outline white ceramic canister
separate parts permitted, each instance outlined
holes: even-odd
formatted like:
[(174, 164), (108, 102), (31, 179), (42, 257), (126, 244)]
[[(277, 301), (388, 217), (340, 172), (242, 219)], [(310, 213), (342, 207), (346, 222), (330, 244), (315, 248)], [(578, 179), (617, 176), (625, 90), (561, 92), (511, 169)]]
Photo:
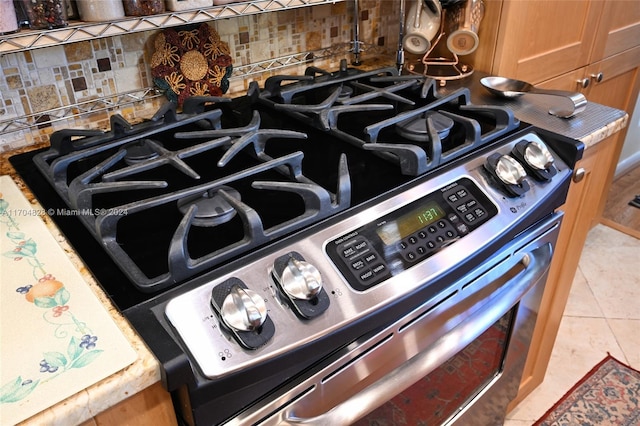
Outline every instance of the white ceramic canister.
[(81, 20), (97, 22), (102, 21), (109, 21), (122, 18), (125, 16), (122, 0), (76, 0), (80, 17)]
[(19, 27), (18, 26), (15, 10), (12, 0), (0, 0), (0, 34), (5, 34), (12, 33), (17, 31)]

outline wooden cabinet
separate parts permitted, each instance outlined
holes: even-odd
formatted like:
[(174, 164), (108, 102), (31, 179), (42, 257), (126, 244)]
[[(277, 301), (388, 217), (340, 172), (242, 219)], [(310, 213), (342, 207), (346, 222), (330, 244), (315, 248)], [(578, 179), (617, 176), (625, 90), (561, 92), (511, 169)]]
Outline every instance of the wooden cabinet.
[(605, 1), (599, 0), (598, 3), (603, 3), (602, 14), (599, 23), (591, 54), (590, 64), (632, 48), (640, 44), (640, 2), (636, 1), (629, 1), (611, 0)]
[[(635, 1), (593, 0), (585, 1), (563, 0), (559, 1), (539, 0), (507, 0), (503, 2), (488, 0), (488, 8), (500, 9), (500, 19), (496, 47), (491, 70), (493, 74), (524, 80), (536, 84), (549, 80), (561, 75), (587, 66), (640, 45), (640, 2)], [(640, 62), (640, 57), (636, 56), (636, 60)]]
[(91, 419), (81, 424), (81, 426), (173, 426), (178, 425), (170, 394), (165, 390), (160, 382), (159, 382), (134, 395), (114, 406), (100, 413)]
[(543, 381), (552, 350), (584, 244), (590, 229), (600, 216), (600, 211), (606, 191), (607, 179), (613, 167), (623, 140), (621, 132), (602, 141), (593, 147), (587, 149), (582, 160), (577, 164), (566, 202), (562, 209), (565, 213), (540, 310), (524, 370), (519, 392), (509, 408), (514, 407)]
[(518, 1), (505, 0), (502, 7), (496, 54), (494, 61), (492, 72), (497, 75), (523, 80), (532, 83), (538, 83), (575, 69), (585, 66), (589, 63), (590, 51), (596, 37), (595, 31), (603, 5), (601, 2), (564, 0), (560, 1), (526, 0)]
[[(586, 78), (591, 78), (590, 84), (585, 88), (580, 89), (590, 101), (627, 111), (630, 115), (635, 105), (640, 91), (640, 45), (617, 54), (588, 66), (565, 74), (540, 84), (540, 87), (570, 90), (576, 90), (576, 81)], [(617, 145), (617, 149), (613, 154), (611, 161), (612, 165), (608, 169), (609, 173), (602, 177), (604, 184), (603, 188), (606, 193), (614, 177), (615, 168), (622, 146), (622, 142)], [(598, 206), (597, 213), (594, 224), (598, 221), (603, 211), (606, 200), (603, 196)], [(627, 129), (620, 131), (619, 138), (623, 140)], [(592, 77), (602, 75), (600, 80)]]
[[(640, 1), (592, 0), (577, 1), (573, 0), (487, 0), (487, 7), (499, 16), (497, 31), (485, 33), (495, 35), (494, 40), (483, 40), (485, 50), (493, 53), (493, 59), (489, 70), (492, 74), (524, 80), (542, 87), (582, 92), (589, 101), (611, 106), (631, 113), (636, 103), (640, 86)], [(565, 217), (556, 250), (519, 393), (511, 407), (523, 399), (543, 380), (588, 230), (598, 222), (604, 209), (606, 195), (611, 184), (626, 131), (621, 131), (587, 150), (576, 170), (581, 170), (582, 180), (572, 184), (564, 207)]]
[[(598, 103), (631, 112), (635, 104), (640, 86), (640, 45), (587, 66), (566, 73), (537, 84), (541, 87), (583, 92), (589, 101)], [(587, 87), (581, 87), (579, 82), (589, 79)]]

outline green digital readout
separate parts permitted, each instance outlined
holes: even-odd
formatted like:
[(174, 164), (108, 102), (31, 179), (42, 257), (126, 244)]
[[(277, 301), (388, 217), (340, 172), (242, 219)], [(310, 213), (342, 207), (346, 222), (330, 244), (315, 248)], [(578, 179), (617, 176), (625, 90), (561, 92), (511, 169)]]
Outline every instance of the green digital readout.
[(417, 208), (395, 220), (387, 222), (376, 231), (385, 245), (393, 244), (419, 230), (445, 217), (445, 212), (436, 201), (431, 201), (421, 205)]

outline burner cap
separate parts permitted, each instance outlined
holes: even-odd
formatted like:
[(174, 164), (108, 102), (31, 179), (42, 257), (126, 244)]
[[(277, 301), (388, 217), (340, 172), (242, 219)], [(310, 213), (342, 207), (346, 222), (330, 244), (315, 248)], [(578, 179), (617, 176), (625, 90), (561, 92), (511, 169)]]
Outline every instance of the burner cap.
[(156, 144), (161, 145), (161, 143), (157, 141), (152, 141), (149, 139), (141, 139), (125, 146), (126, 154), (124, 158), (125, 163), (129, 165), (135, 164), (155, 158), (159, 156), (159, 154), (153, 147), (151, 142)]
[(396, 132), (400, 135), (410, 140), (417, 142), (428, 142), (430, 138), (427, 129), (427, 117), (430, 116), (436, 131), (441, 140), (448, 136), (451, 129), (454, 125), (454, 121), (440, 113), (433, 111), (428, 111), (420, 115), (400, 122), (396, 124)]
[(341, 87), (341, 91), (337, 99), (340, 102), (347, 100), (351, 97), (354, 91), (351, 87), (342, 85), (344, 86)]
[(235, 199), (240, 200), (241, 198), (240, 193), (231, 187), (225, 186), (208, 191), (203, 194), (183, 198), (178, 201), (178, 208), (181, 213), (186, 214), (191, 205), (197, 205), (197, 210), (193, 222), (194, 225), (204, 227), (213, 227), (229, 221), (235, 216), (236, 210), (219, 194), (218, 190), (223, 190), (229, 195)]

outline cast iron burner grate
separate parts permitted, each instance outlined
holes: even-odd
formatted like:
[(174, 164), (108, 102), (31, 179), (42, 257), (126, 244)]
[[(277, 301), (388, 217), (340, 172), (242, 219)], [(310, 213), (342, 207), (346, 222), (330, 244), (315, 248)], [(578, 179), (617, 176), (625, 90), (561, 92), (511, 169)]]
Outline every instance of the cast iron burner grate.
[(259, 93), (260, 101), (277, 111), (281, 111), (303, 122), (337, 137), (346, 142), (375, 154), (399, 166), (401, 173), (410, 176), (419, 176), (494, 140), (517, 128), (519, 124), (512, 111), (505, 107), (471, 104), (469, 89), (463, 88), (440, 98), (435, 80), (423, 76), (399, 75), (397, 69), (391, 67), (373, 71), (363, 72), (347, 68), (344, 61), (339, 71), (332, 73), (314, 68), (307, 69), (304, 76), (274, 76), (266, 80), (264, 90)]
[[(350, 178), (345, 156), (341, 156), (336, 167), (337, 180), (335, 194), (303, 175), (302, 161), (305, 154), (294, 149), (276, 156), (267, 155), (264, 148), (272, 141), (307, 139), (307, 134), (298, 131), (261, 128), (261, 115), (255, 110), (248, 125), (223, 129), (220, 109), (205, 111), (205, 102), (221, 102), (220, 98), (192, 98), (186, 102), (182, 113), (177, 113), (173, 104), (167, 104), (148, 122), (132, 125), (118, 115), (111, 117), (111, 131), (62, 130), (51, 135), (51, 148), (34, 156), (36, 166), (80, 221), (139, 290), (147, 293), (160, 291), (257, 247), (330, 216), (349, 207), (351, 195)], [(273, 208), (280, 203), (288, 208)]]

